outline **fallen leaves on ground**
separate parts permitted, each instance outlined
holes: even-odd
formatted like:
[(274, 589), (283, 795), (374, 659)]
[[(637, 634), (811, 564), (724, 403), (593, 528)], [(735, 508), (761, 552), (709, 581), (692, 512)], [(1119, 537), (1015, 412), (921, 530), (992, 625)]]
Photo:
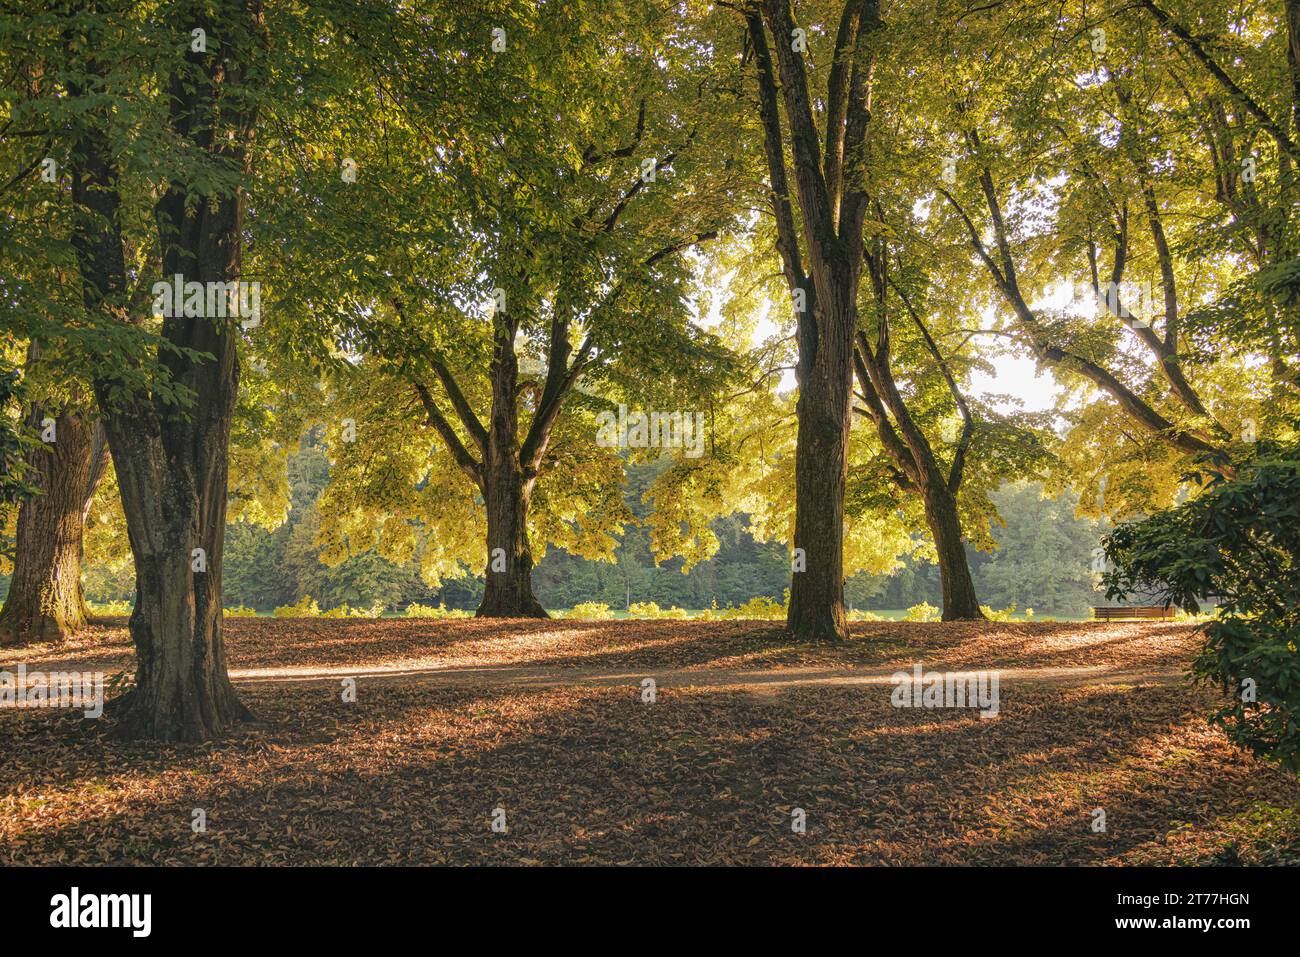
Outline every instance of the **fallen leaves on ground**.
[[(108, 724), (50, 712), (0, 710), (0, 864), (1048, 864), (1295, 863), (1300, 861), (1300, 783), (1235, 749), (1203, 720), (1216, 700), (1211, 690), (1179, 683), (1063, 686), (1004, 681), (996, 720), (965, 709), (894, 709), (889, 686), (793, 685), (772, 694), (700, 683), (660, 687), (655, 703), (643, 703), (637, 675), (662, 669), (733, 670), (807, 667), (960, 669), (1099, 665), (1142, 672), (1185, 665), (1199, 640), (1190, 626), (1162, 624), (857, 624), (851, 641), (835, 647), (788, 645), (770, 623), (227, 620), (230, 665), (235, 669), (528, 666), (562, 675), (594, 669), (629, 674), (626, 685), (519, 688), (465, 676), (460, 685), (431, 687), (416, 680), (358, 681), (358, 702), (343, 703), (336, 683), (263, 682), (239, 686), (260, 721), (223, 741), (185, 748), (110, 741)], [(5, 651), (0, 666), (72, 667), (76, 661), (132, 664), (124, 627), (116, 622), (70, 645)], [(791, 831), (793, 809), (807, 812), (807, 833)], [(196, 807), (207, 813), (206, 834), (190, 829)], [(490, 829), (495, 808), (505, 809), (507, 833)], [(1106, 810), (1106, 833), (1091, 830), (1095, 808)]]

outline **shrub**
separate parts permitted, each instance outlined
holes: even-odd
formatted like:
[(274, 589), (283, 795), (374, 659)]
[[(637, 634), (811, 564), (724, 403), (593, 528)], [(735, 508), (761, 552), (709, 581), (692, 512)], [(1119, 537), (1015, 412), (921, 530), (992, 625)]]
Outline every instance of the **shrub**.
[(870, 611), (854, 609), (847, 612), (848, 621), (881, 621), (886, 620), (881, 616)]
[(940, 611), (937, 607), (925, 602), (907, 608), (903, 621), (911, 622), (933, 622), (940, 620)]
[[(1000, 611), (984, 605), (980, 606), (981, 611), (989, 621), (1004, 622), (1017, 620), (1017, 605), (1013, 603), (1005, 609)], [(1020, 619), (1026, 621), (1034, 620), (1034, 609), (1030, 607), (1026, 608)]]
[(1199, 497), (1138, 522), (1121, 524), (1106, 540), (1105, 549), (1115, 568), (1104, 575), (1108, 598), (1155, 597), (1197, 613), (1203, 600), (1217, 599), (1217, 616), (1206, 625), (1206, 641), (1191, 670), (1198, 679), (1221, 686), (1227, 703), (1209, 718), (1239, 744), (1300, 773), (1300, 446), (1259, 442), (1252, 454), (1236, 463), (1234, 477), (1194, 474), (1206, 487)]
[(107, 617), (118, 616), (130, 616), (133, 610), (133, 602), (124, 600), (116, 600), (101, 603), (97, 602), (86, 602), (90, 612), (93, 616), (103, 616)]
[(604, 603), (590, 602), (584, 602), (576, 605), (562, 616), (567, 619), (584, 620), (606, 620), (611, 618), (609, 605)]
[(757, 596), (736, 607), (730, 607), (720, 610), (714, 607), (706, 617), (710, 620), (725, 619), (729, 620), (742, 619), (777, 620), (786, 618), (789, 594), (787, 589), (782, 603), (765, 596)]
[(247, 608), (242, 605), (234, 608), (223, 608), (223, 617), (230, 618), (238, 618), (257, 617), (257, 612), (253, 609)]
[(660, 609), (656, 602), (641, 603), (637, 602), (630, 605), (628, 611), (628, 617), (634, 619), (685, 619), (689, 617), (685, 610), (674, 606), (667, 609)]
[(376, 603), (369, 609), (353, 609), (345, 602), (333, 608), (319, 613), (320, 618), (359, 618), (376, 619), (382, 616), (385, 607), (380, 603)]
[(305, 596), (297, 604), (277, 607), (273, 610), (272, 616), (276, 618), (287, 618), (320, 617), (321, 613), (316, 601), (309, 596)]
[(461, 609), (447, 609), (442, 603), (438, 606), (427, 606), (416, 603), (412, 603), (406, 607), (405, 616), (409, 618), (450, 619), (468, 618), (472, 616), (471, 612)]

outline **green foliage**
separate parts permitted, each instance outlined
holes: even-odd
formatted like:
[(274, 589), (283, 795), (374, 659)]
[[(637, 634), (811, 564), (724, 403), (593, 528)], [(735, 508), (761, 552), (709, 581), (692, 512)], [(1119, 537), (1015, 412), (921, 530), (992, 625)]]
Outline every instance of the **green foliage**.
[(880, 621), (885, 620), (883, 616), (867, 611), (859, 609), (852, 609), (847, 612), (847, 616), (850, 621)]
[(12, 504), (32, 493), (32, 488), (21, 480), (25, 467), (22, 436), (18, 421), (21, 410), (21, 393), (19, 372), (2, 364), (4, 358), (0, 356), (0, 504)]
[[(171, 377), (146, 292), (158, 266), (153, 204), (160, 186), (174, 178), (211, 197), (248, 187), (246, 271), (264, 282), (266, 323), (240, 338), (240, 393), (233, 425), (224, 590), (230, 604), (252, 608), (474, 607), (483, 584), (483, 497), (431, 427), (412, 386), (439, 387), (434, 362), (445, 366), (483, 422), (492, 403), (489, 375), (500, 321), (484, 304), (502, 287), (518, 325), (520, 433), (546, 387), (553, 322), (562, 318), (570, 356), (590, 340), (590, 361), (564, 406), (537, 475), (529, 517), (538, 598), (552, 607), (726, 608), (774, 618), (790, 576), (795, 394), (781, 384), (794, 356), (789, 296), (772, 254), (767, 184), (743, 32), (733, 10), (718, 4), (580, 0), (574, 3), (420, 6), (386, 3), (267, 4), (268, 57), (248, 90), (264, 104), (250, 176), (170, 133), (160, 82), (185, 50), (150, 4), (0, 13), (0, 169), (4, 169), (0, 291), (0, 501), (14, 501), (21, 456), (15, 365), (30, 342), (44, 342), (53, 360), (23, 378), (37, 396), (67, 396), (93, 372), (111, 366), (125, 390), (184, 413), (189, 396)], [(890, 260), (883, 314), (863, 294), (862, 331), (873, 337), (889, 320), (893, 367), (907, 407), (945, 471), (957, 462), (963, 393), (973, 419), (958, 502), (978, 593), (991, 605), (1079, 616), (1096, 597), (1088, 557), (1107, 516), (1149, 514), (1184, 497), (1188, 456), (1165, 440), (1186, 429), (1238, 454), (1247, 423), (1265, 440), (1286, 439), (1295, 407), (1300, 277), (1295, 165), (1211, 74), (1139, 7), (925, 7), (909, 1), (887, 10), (874, 72), (867, 186), (877, 199), (868, 228)], [(852, 604), (890, 609), (939, 602), (919, 497), (899, 489), (878, 436), (859, 414), (851, 429), (845, 561)], [(101, 115), (110, 154), (120, 162), (130, 294), (119, 306), (139, 325), (87, 317), (76, 282), (69, 180), (43, 183), (30, 167), (47, 149), (65, 170), (70, 143)], [(1186, 0), (1174, 9), (1269, 112), (1289, 112), (1286, 36), (1274, 4), (1237, 8)], [(1202, 414), (1178, 399), (1140, 331), (1110, 315), (1052, 301), (1052, 289), (1112, 267), (1122, 218), (1129, 278), (1160, 288), (1179, 308), (1144, 312), (1206, 407)], [(595, 446), (595, 416), (618, 403), (708, 411), (708, 449), (700, 459)], [(1044, 342), (1076, 357), (1052, 367), (1064, 394), (1057, 415), (1029, 415), (1008, 401), (968, 394), (998, 354), (1040, 357)], [(103, 600), (130, 598), (124, 531), (111, 475), (88, 520), (86, 591)], [(1041, 322), (1031, 337), (970, 249), (970, 233), (983, 238), (1000, 270), (1011, 264)], [(1103, 365), (1172, 426), (1147, 431), (1081, 371), (1083, 360)], [(819, 88), (834, 60), (824, 54), (837, 10), (800, 2)], [(1149, 221), (1148, 191), (1165, 226), (1170, 275)], [(1111, 52), (1099, 57), (1084, 38), (1094, 23), (1106, 23)], [(115, 55), (90, 84), (86, 52), (107, 47)], [(985, 173), (1004, 203), (998, 229), (986, 204)], [(507, 54), (492, 53), (486, 40), (498, 25), (511, 37)], [(1257, 158), (1259, 178), (1245, 183), (1230, 160)], [(642, 159), (661, 161), (654, 184), (638, 185)], [(955, 183), (938, 177), (945, 156), (957, 157)], [(339, 177), (345, 157), (358, 165), (355, 183)], [(473, 449), (463, 420), (452, 429)]]
[(991, 496), (1003, 521), (991, 529), (997, 550), (975, 562), (974, 572), (978, 593), (994, 607), (1033, 606), (1048, 613), (1084, 618), (1099, 598), (1095, 585), (1097, 576), (1091, 568), (1091, 556), (1107, 526), (1097, 520), (1076, 515), (1080, 496), (1068, 489), (1049, 499), (1039, 483), (1014, 483), (1002, 487)]
[(1206, 626), (1207, 640), (1193, 667), (1194, 675), (1222, 686), (1229, 702), (1211, 717), (1235, 741), (1300, 773), (1300, 444), (1261, 443), (1253, 453), (1237, 461), (1235, 477), (1197, 475), (1205, 482), (1204, 492), (1187, 502), (1138, 522), (1121, 524), (1106, 540), (1106, 553), (1116, 566), (1105, 578), (1108, 597), (1151, 596), (1195, 610), (1207, 599), (1218, 601), (1217, 617)]
[[(1017, 607), (1014, 603), (1004, 609), (998, 610), (986, 605), (981, 605), (981, 611), (988, 620), (1002, 622), (1017, 620)], [(1034, 608), (1026, 608), (1020, 619), (1027, 621), (1034, 619)]]
[(903, 620), (910, 622), (932, 622), (940, 620), (940, 610), (935, 606), (928, 603), (921, 603), (910, 607), (906, 610), (906, 614)]
[(607, 604), (595, 602), (581, 602), (563, 614), (563, 618), (578, 620), (607, 620), (613, 617)]
[(685, 619), (689, 617), (685, 610), (677, 607), (662, 609), (654, 602), (636, 602), (629, 605), (627, 617), (633, 619), (659, 620), (664, 619)]
[(92, 615), (104, 617), (128, 616), (132, 614), (134, 606), (132, 601), (121, 600), (102, 602), (96, 602), (87, 600), (87, 605)]
[[(274, 618), (310, 618), (343, 619), (353, 618), (376, 619), (383, 616), (384, 608), (381, 604), (375, 604), (368, 608), (352, 608), (346, 602), (322, 611), (315, 600), (310, 597), (305, 597), (296, 604), (277, 607), (271, 612)], [(239, 609), (249, 615), (256, 615), (256, 612), (245, 609)], [(231, 617), (245, 616), (241, 614), (232, 614), (228, 611)]]
[(277, 607), (271, 612), (274, 618), (312, 618), (321, 616), (321, 612), (316, 601), (309, 597), (305, 597), (295, 604)]
[(734, 608), (728, 608), (717, 616), (721, 618), (776, 620), (783, 620), (787, 617), (788, 607), (788, 589), (784, 597), (784, 601), (778, 602), (762, 596), (758, 596)]
[(472, 617), (469, 611), (461, 609), (448, 609), (443, 605), (431, 606), (412, 603), (406, 607), (405, 617), (410, 618), (433, 619), (455, 619)]

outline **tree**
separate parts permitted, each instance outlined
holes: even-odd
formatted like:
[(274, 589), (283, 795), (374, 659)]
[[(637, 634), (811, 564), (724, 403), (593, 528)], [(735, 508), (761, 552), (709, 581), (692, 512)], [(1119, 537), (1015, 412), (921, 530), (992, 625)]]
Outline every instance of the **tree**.
[[(758, 83), (758, 101), (778, 251), (795, 310), (798, 331), (799, 437), (796, 452), (795, 564), (787, 624), (788, 631), (799, 640), (838, 640), (848, 636), (843, 597), (844, 497), (849, 458), (850, 406), (855, 341), (858, 330), (858, 291), (865, 253), (864, 225), (870, 201), (865, 186), (875, 35), (884, 27), (876, 0), (850, 0), (841, 7), (823, 96), (825, 131), (819, 132), (811, 91), (814, 78), (805, 59), (808, 31), (798, 26), (789, 0), (767, 0), (761, 4), (739, 6)], [(793, 166), (795, 190), (790, 190), (787, 149)]]
[(21, 406), (21, 377), (19, 371), (6, 366), (0, 356), (0, 467), (0, 502), (8, 504), (32, 493), (31, 487), (24, 479), (26, 463), (23, 453), (23, 434), (20, 423), (15, 417), (11, 418), (13, 411)]
[[(234, 322), (210, 314), (201, 300), (195, 309), (165, 309), (158, 324), (156, 374), (142, 377), (139, 352), (110, 354), (94, 369), (94, 385), (115, 467), (136, 570), (138, 598), (129, 624), (137, 657), (136, 685), (121, 704), (123, 734), (154, 739), (199, 741), (218, 736), (248, 714), (228, 680), (222, 636), (221, 561), (227, 503), (227, 450), (238, 379)], [(213, 5), (178, 5), (153, 35), (160, 76), (158, 111), (132, 99), (141, 78), (118, 73), (122, 43), (137, 44), (145, 24), (96, 16), (55, 27), (85, 37), (67, 92), (84, 107), (71, 144), (72, 198), (77, 214), (73, 236), (86, 312), (99, 324), (134, 328), (123, 227), (131, 221), (123, 200), (119, 154), (111, 148), (125, 132), (115, 125), (113, 93), (133, 118), (158, 123), (127, 132), (161, 137), (171, 148), (150, 170), (160, 183), (154, 208), (160, 274), (224, 291), (240, 281), (244, 202), (243, 181), (250, 171), (248, 147), (256, 121), (264, 18), (257, 0), (226, 0)]]
[[(453, 29), (394, 13), (411, 44), (391, 49), (392, 30), (349, 19), (333, 68), (339, 76), (371, 76), (379, 59), (388, 60), (378, 99), (356, 115), (382, 132), (338, 130), (332, 90), (281, 125), (286, 166), (329, 149), (358, 173), (352, 184), (330, 169), (314, 169), (303, 192), (273, 200), (260, 224), (280, 252), (289, 244), (320, 265), (291, 294), (292, 306), (329, 324), (313, 342), (340, 395), (349, 398), (357, 439), (330, 436), (338, 480), (321, 505), (327, 559), (341, 560), (383, 524), (391, 550), (407, 550), (414, 528), (379, 512), (394, 507), (435, 527), (438, 545), (427, 550), (431, 583), (466, 562), (466, 515), (482, 510), (483, 616), (546, 616), (531, 587), (536, 533), (566, 546), (585, 538), (588, 552), (613, 550), (611, 531), (623, 517), (615, 452), (597, 445), (594, 421), (601, 398), (619, 392), (677, 400), (726, 373), (730, 358), (719, 342), (691, 325), (686, 252), (715, 236), (735, 217), (725, 196), (728, 173), (700, 104), (714, 82), (715, 63), (676, 35), (677, 23), (656, 5), (542, 7), (515, 18), (457, 10)], [(394, 414), (419, 417), (426, 433), (378, 421)], [(394, 468), (383, 476), (371, 468), (377, 453)], [(365, 486), (372, 506), (358, 506), (351, 491)], [(491, 48), (492, 29), (504, 31), (501, 50)], [(430, 438), (443, 450), (428, 461)]]
[(62, 639), (86, 623), (86, 608), (81, 591), (82, 519), (106, 465), (108, 454), (103, 431), (98, 425), (76, 350), (64, 342), (81, 321), (65, 290), (74, 267), (67, 253), (68, 209), (64, 181), (57, 175), (62, 154), (53, 147), (58, 137), (43, 126), (50, 90), (48, 63), (57, 61), (57, 54), (41, 44), (39, 30), (7, 34), (0, 60), (4, 80), (0, 82), (0, 166), (18, 171), (0, 183), (0, 196), (5, 200), (5, 226), (0, 253), (6, 266), (0, 285), (5, 334), (4, 349), (16, 363), (23, 355), (24, 435), (33, 440), (25, 446), (20, 469), (5, 469), (6, 477), (26, 473), (25, 490), (5, 525), (15, 524), (12, 579), (0, 618), (0, 644)]
[[(1263, 264), (1292, 246), (1293, 173), (1283, 144), (1269, 157), (1249, 108), (1213, 106), (1222, 90), (1140, 11), (1115, 19), (1105, 12), (1062, 25), (1053, 13), (1044, 22), (991, 10), (974, 13), (944, 38), (965, 67), (935, 83), (944, 94), (956, 175), (942, 194), (953, 217), (944, 219), (962, 232), (1010, 316), (997, 332), (1022, 345), (1072, 389), (1082, 389), (1091, 404), (1068, 413), (1074, 425), (1063, 449), (1062, 466), (1081, 484), (1092, 486), (1083, 501), (1136, 510), (1170, 503), (1191, 460), (1210, 453), (1226, 465), (1240, 443), (1269, 433), (1276, 423), (1295, 340), (1291, 323), (1242, 269), (1243, 255)], [(1266, 51), (1229, 39), (1228, 10), (1204, 14), (1222, 26), (1221, 39), (1264, 84), (1270, 79), (1269, 55), (1283, 54), (1276, 31)], [(1249, 313), (1253, 335), (1231, 335), (1224, 312)], [(1272, 13), (1253, 10), (1248, 35), (1266, 28)], [(992, 43), (1008, 35), (1036, 39), (1035, 44)], [(1061, 285), (1078, 291), (1056, 295)]]
[[(859, 396), (865, 405), (857, 409), (874, 424), (880, 442), (892, 466), (892, 478), (903, 492), (919, 495), (934, 544), (940, 571), (943, 621), (983, 619), (966, 555), (958, 498), (965, 475), (966, 460), (977, 426), (971, 407), (927, 325), (903, 287), (891, 275), (891, 245), (882, 237), (878, 237), (865, 252), (874, 300), (875, 337), (869, 337), (864, 329), (858, 332), (854, 359), (859, 381)], [(890, 313), (891, 291), (918, 331), (934, 368), (939, 371), (962, 422), (947, 469), (941, 465), (929, 438), (918, 424), (894, 378), (894, 347)]]
[(33, 433), (48, 433), (51, 439), (27, 452), (25, 476), (36, 487), (36, 493), (23, 500), (18, 513), (12, 580), (0, 616), (0, 644), (61, 640), (85, 626), (88, 616), (81, 583), (84, 521), (107, 463), (108, 451), (103, 429), (94, 420), (92, 411), (64, 407), (56, 417), (47, 415), (45, 405), (31, 404), (26, 424)]
[(1100, 543), (1101, 529), (1096, 521), (1075, 515), (1079, 495), (1068, 489), (1054, 498), (1048, 498), (1041, 484), (1034, 482), (1016, 482), (1005, 485), (993, 495), (1004, 522), (992, 530), (998, 546), (977, 568), (977, 579), (990, 607), (1003, 608), (1013, 605), (1039, 613), (1088, 617), (1091, 605), (1099, 603), (1093, 553)]

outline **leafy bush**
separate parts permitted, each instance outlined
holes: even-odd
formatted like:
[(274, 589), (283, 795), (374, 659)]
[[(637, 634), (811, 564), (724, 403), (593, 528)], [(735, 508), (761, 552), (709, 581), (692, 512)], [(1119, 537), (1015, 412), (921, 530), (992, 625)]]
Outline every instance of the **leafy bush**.
[(604, 603), (590, 602), (584, 602), (576, 605), (562, 616), (567, 619), (584, 620), (606, 620), (611, 618), (609, 605)]
[[(1006, 608), (1000, 611), (989, 606), (981, 605), (981, 611), (989, 621), (1006, 622), (1017, 620), (1017, 606), (1014, 602)], [(1029, 606), (1024, 612), (1020, 620), (1029, 621), (1034, 619), (1034, 609)]]
[(321, 613), (316, 601), (309, 596), (306, 596), (296, 604), (277, 607), (271, 612), (274, 618), (289, 618), (320, 617)]
[(130, 616), (133, 610), (133, 602), (124, 600), (103, 602), (86, 602), (92, 615), (105, 617), (120, 616)]
[(230, 618), (236, 618), (257, 617), (257, 612), (253, 609), (247, 608), (242, 605), (234, 608), (223, 608), (223, 617)]
[(661, 609), (656, 602), (648, 602), (644, 603), (634, 602), (629, 606), (628, 617), (634, 619), (687, 619), (689, 616), (685, 610), (675, 606), (665, 609)]
[(738, 606), (719, 609), (715, 606), (701, 617), (705, 620), (782, 620), (787, 618), (789, 595), (788, 588), (784, 594), (784, 599), (781, 603), (765, 596), (756, 596)]
[(430, 606), (413, 603), (406, 607), (405, 616), (409, 618), (450, 619), (471, 618), (473, 613), (462, 609), (447, 609), (444, 605)]
[(1106, 539), (1106, 553), (1116, 567), (1104, 576), (1108, 598), (1155, 597), (1196, 612), (1207, 598), (1218, 601), (1217, 617), (1206, 626), (1206, 641), (1192, 668), (1194, 676), (1222, 687), (1228, 702), (1209, 719), (1239, 744), (1300, 773), (1300, 564), (1300, 446), (1260, 443), (1253, 455), (1237, 463), (1234, 477), (1195, 475), (1206, 484), (1201, 496), (1139, 522), (1122, 524)]
[(847, 618), (851, 621), (881, 621), (885, 620), (883, 616), (873, 613), (873, 612), (857, 609), (847, 611)]
[(907, 609), (903, 620), (909, 622), (933, 622), (940, 620), (940, 609), (926, 602), (922, 602)]
[(327, 618), (360, 618), (375, 619), (382, 616), (384, 608), (383, 604), (375, 603), (370, 609), (352, 608), (345, 602), (335, 607), (319, 613), (320, 617)]

